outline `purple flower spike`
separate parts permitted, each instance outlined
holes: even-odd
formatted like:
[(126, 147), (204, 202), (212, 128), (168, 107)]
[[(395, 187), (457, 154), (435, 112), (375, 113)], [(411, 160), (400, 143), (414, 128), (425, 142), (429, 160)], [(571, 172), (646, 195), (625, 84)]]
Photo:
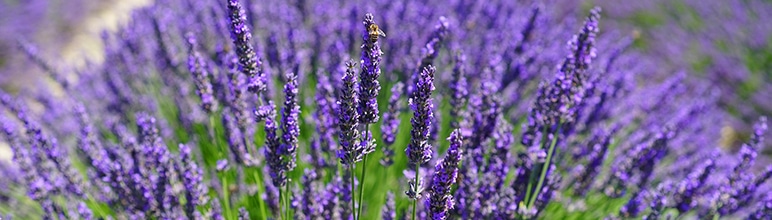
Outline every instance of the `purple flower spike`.
[(216, 103), (214, 98), (212, 85), (210, 81), (210, 77), (206, 61), (196, 48), (197, 42), (195, 36), (191, 33), (187, 33), (187, 40), (189, 47), (189, 51), (188, 68), (194, 80), (197, 94), (201, 100), (201, 106), (204, 111), (209, 114), (216, 110)]
[(565, 58), (559, 69), (555, 79), (550, 83), (540, 83), (537, 95), (537, 99), (528, 117), (527, 128), (521, 141), (523, 145), (530, 147), (537, 143), (534, 139), (538, 132), (545, 130), (542, 128), (550, 128), (547, 133), (553, 133), (556, 125), (561, 124), (566, 125), (562, 129), (567, 131), (571, 131), (577, 113), (576, 106), (581, 103), (585, 95), (585, 84), (589, 77), (587, 71), (592, 60), (596, 56), (595, 47), (595, 36), (598, 31), (598, 21), (600, 17), (600, 8), (594, 8), (591, 12), (579, 34), (575, 36), (569, 43), (572, 52)]
[(628, 218), (633, 218), (637, 217), (640, 213), (642, 211), (646, 209), (644, 198), (648, 193), (648, 191), (644, 189), (633, 194), (633, 195), (626, 205), (621, 208), (620, 211), (621, 216)]
[(465, 67), (466, 57), (462, 52), (458, 52), (455, 57), (455, 65), (453, 69), (452, 82), (451, 80), (450, 87), (451, 94), (450, 101), (451, 108), (450, 115), (452, 121), (450, 126), (453, 128), (461, 128), (461, 122), (463, 119), (463, 112), (466, 105), (468, 101), (468, 87), (467, 83)]
[(297, 212), (301, 212), (306, 215), (307, 218), (312, 219), (322, 219), (323, 208), (317, 197), (321, 196), (319, 192), (319, 187), (316, 181), (319, 177), (316, 172), (312, 169), (306, 169), (302, 178), (303, 191), (302, 192), (301, 208)]
[(299, 92), (298, 87), (297, 75), (293, 73), (288, 73), (286, 76), (286, 83), (284, 87), (285, 100), (282, 112), (282, 144), (280, 148), (282, 157), (285, 164), (283, 169), (290, 171), (294, 169), (296, 165), (296, 153), (298, 147), (299, 125), (300, 106), (298, 105), (297, 98)]
[(231, 37), (236, 49), (242, 73), (249, 77), (249, 90), (255, 92), (264, 92), (266, 89), (267, 80), (262, 71), (262, 64), (255, 53), (252, 44), (252, 39), (251, 31), (247, 25), (247, 20), (245, 12), (238, 0), (228, 0), (227, 8), (229, 12)]
[(429, 37), (426, 42), (425, 46), (421, 48), (421, 57), (413, 75), (409, 78), (410, 80), (408, 83), (408, 93), (411, 95), (416, 88), (413, 85), (424, 69), (433, 64), (434, 60), (438, 56), (441, 46), (447, 37), (449, 33), (449, 23), (445, 17), (440, 17), (439, 21), (434, 30)]
[(221, 172), (225, 171), (229, 169), (229, 164), (227, 159), (221, 159), (216, 162), (216, 170), (220, 172)]
[(679, 211), (681, 213), (685, 213), (694, 208), (697, 204), (698, 194), (702, 187), (707, 184), (708, 177), (712, 174), (716, 167), (716, 165), (713, 159), (708, 158), (705, 162), (704, 168), (692, 173), (683, 181), (676, 186), (674, 198), (675, 206)]
[(181, 180), (185, 189), (185, 194), (187, 202), (185, 208), (186, 215), (190, 218), (193, 218), (197, 206), (206, 205), (208, 198), (207, 199), (208, 189), (205, 184), (204, 186), (203, 171), (193, 159), (191, 156), (191, 148), (183, 143), (179, 145), (181, 174)]
[(365, 124), (371, 124), (376, 123), (379, 119), (379, 115), (377, 97), (381, 88), (380, 84), (378, 80), (381, 72), (380, 65), (383, 53), (380, 48), (380, 44), (378, 40), (379, 36), (385, 36), (373, 19), (373, 14), (366, 14), (363, 22), (365, 29), (363, 36), (364, 43), (362, 46), (360, 80), (359, 105), (360, 123)]
[(381, 216), (383, 220), (394, 220), (396, 219), (395, 200), (395, 194), (390, 191), (388, 191), (386, 197), (386, 201), (383, 207), (382, 208), (382, 216)]
[(759, 201), (757, 207), (758, 207), (756, 211), (749, 215), (747, 218), (751, 220), (757, 220), (772, 219), (772, 195), (767, 195), (764, 199)]
[(85, 203), (81, 202), (77, 204), (77, 211), (80, 218), (81, 219), (85, 220), (89, 220), (94, 219), (94, 216), (90, 208), (87, 207)]
[(362, 160), (364, 154), (364, 150), (360, 144), (358, 127), (359, 119), (359, 114), (357, 109), (358, 97), (357, 92), (358, 86), (354, 70), (356, 64), (352, 61), (346, 62), (346, 72), (342, 79), (343, 83), (343, 87), (339, 93), (340, 96), (338, 100), (338, 114), (339, 136), (340, 148), (337, 154), (343, 165), (350, 165)]
[(441, 220), (449, 218), (449, 210), (453, 209), (453, 198), (451, 194), (451, 188), (458, 176), (458, 168), (462, 155), (462, 137), (458, 129), (453, 131), (448, 139), (450, 142), (450, 146), (444, 159), (436, 165), (432, 183), (429, 193), (431, 194), (426, 205), (429, 209), (429, 217), (432, 219)]
[(238, 210), (238, 220), (250, 220), (249, 214), (246, 209), (245, 207), (240, 207)]
[(394, 151), (391, 147), (394, 143), (396, 141), (396, 137), (399, 131), (399, 126), (400, 120), (399, 114), (402, 107), (400, 100), (404, 86), (403, 82), (397, 82), (392, 88), (387, 112), (384, 113), (384, 119), (381, 127), (383, 138), (384, 145), (383, 149), (384, 155), (381, 160), (381, 164), (385, 166), (390, 166), (393, 162), (392, 158), (394, 155)]
[(211, 219), (216, 220), (223, 220), (225, 219), (222, 213), (222, 208), (219, 199), (215, 198), (214, 198), (211, 205)]
[(281, 138), (277, 135), (278, 125), (275, 118), (276, 114), (274, 103), (269, 101), (267, 105), (257, 110), (255, 114), (262, 118), (265, 123), (265, 130), (266, 138), (264, 150), (264, 155), (267, 165), (267, 169), (270, 174), (273, 185), (276, 187), (283, 185), (286, 181), (286, 174), (284, 168), (284, 162), (281, 151)]
[(768, 128), (767, 122), (767, 118), (763, 116), (758, 119), (758, 121), (754, 124), (753, 129), (754, 131), (751, 137), (751, 139), (750, 144), (754, 146), (760, 146), (758, 145), (764, 142), (764, 135), (766, 132)]
[(411, 134), (411, 140), (406, 149), (406, 153), (408, 158), (408, 162), (410, 166), (422, 165), (430, 160), (432, 156), (432, 150), (428, 141), (429, 137), (429, 132), (433, 118), (433, 110), (434, 106), (431, 99), (432, 92), (434, 91), (434, 76), (436, 69), (430, 65), (422, 71), (416, 83), (414, 92), (409, 100), (410, 107), (414, 113), (411, 122), (412, 127)]

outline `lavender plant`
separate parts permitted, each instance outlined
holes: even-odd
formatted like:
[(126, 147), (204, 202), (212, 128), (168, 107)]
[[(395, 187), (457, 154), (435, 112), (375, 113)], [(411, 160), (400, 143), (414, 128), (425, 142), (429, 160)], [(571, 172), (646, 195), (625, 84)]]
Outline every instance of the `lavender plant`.
[[(712, 90), (710, 84), (688, 74), (661, 68), (660, 59), (637, 46), (645, 36), (627, 33), (601, 19), (601, 9), (569, 10), (558, 4), (533, 4), (516, 1), (473, 2), (459, 1), (223, 1), (159, 0), (151, 6), (135, 10), (128, 25), (103, 35), (104, 59), (81, 67), (64, 66), (39, 56), (33, 40), (19, 40), (30, 61), (50, 73), (40, 80), (53, 86), (26, 86), (19, 92), (0, 92), (2, 139), (13, 150), (12, 164), (0, 163), (0, 172), (11, 179), (0, 181), (0, 216), (18, 219), (372, 219), (544, 219), (693, 218), (768, 219), (771, 201), (763, 192), (769, 191), (772, 169), (763, 158), (767, 118), (759, 117), (750, 137), (737, 151), (719, 147), (730, 113), (724, 109), (726, 98)], [(574, 20), (586, 15), (581, 25)]]

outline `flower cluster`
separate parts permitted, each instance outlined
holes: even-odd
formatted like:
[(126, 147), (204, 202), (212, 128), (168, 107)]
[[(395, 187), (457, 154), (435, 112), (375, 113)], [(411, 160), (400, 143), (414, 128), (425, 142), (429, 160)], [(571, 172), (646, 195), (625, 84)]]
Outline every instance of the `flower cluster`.
[[(81, 66), (64, 66), (46, 59), (29, 39), (19, 39), (20, 49), (47, 74), (41, 86), (23, 85), (0, 92), (0, 139), (11, 148), (13, 163), (0, 162), (0, 193), (0, 216), (22, 219), (374, 219), (492, 219), (632, 218), (659, 219), (678, 213), (678, 218), (769, 219), (772, 201), (763, 193), (771, 188), (772, 168), (765, 157), (767, 119), (727, 100), (726, 90), (688, 74), (690, 68), (675, 68), (660, 59), (669, 53), (651, 55), (669, 43), (655, 34), (625, 33), (618, 23), (601, 20), (601, 9), (568, 10), (561, 5), (504, 1), (481, 4), (468, 1), (347, 1), (161, 0), (148, 7), (135, 10), (130, 21), (116, 31), (103, 33), (104, 59)], [(733, 115), (757, 123), (749, 131), (733, 130)], [(706, 64), (711, 78), (727, 60), (716, 59), (716, 63)], [(602, 11), (619, 19), (620, 6), (608, 6)], [(711, 11), (702, 4), (689, 4), (699, 15)], [(748, 88), (763, 89), (766, 85), (748, 84)], [(756, 97), (756, 91), (746, 91), (743, 96)], [(695, 25), (711, 31), (715, 25)], [(573, 21), (584, 14), (584, 23)]]

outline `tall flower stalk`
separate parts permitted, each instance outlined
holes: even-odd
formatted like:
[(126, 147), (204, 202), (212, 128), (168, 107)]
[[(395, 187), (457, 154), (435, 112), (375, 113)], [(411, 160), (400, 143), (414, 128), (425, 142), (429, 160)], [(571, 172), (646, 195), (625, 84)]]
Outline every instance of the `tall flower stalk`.
[[(337, 155), (343, 165), (347, 167), (347, 171), (350, 178), (349, 186), (351, 190), (350, 193), (354, 193), (354, 179), (353, 175), (355, 163), (362, 160), (364, 153), (364, 149), (360, 143), (358, 125), (359, 127), (359, 113), (356, 106), (359, 102), (359, 97), (357, 92), (358, 84), (354, 69), (357, 64), (353, 61), (346, 62), (346, 70), (344, 75), (341, 80), (343, 84), (339, 92), (338, 107), (339, 142), (340, 146)], [(351, 210), (355, 210), (355, 203), (352, 195), (351, 204)], [(348, 218), (346, 215), (341, 217)]]
[(433, 110), (434, 106), (431, 99), (432, 92), (435, 90), (434, 83), (435, 67), (430, 65), (423, 69), (418, 77), (414, 86), (415, 89), (411, 95), (409, 102), (413, 115), (411, 122), (412, 127), (411, 132), (411, 139), (406, 149), (406, 153), (408, 160), (408, 168), (414, 168), (415, 175), (412, 181), (409, 182), (409, 188), (406, 194), (412, 200), (412, 219), (416, 219), (417, 201), (421, 198), (421, 194), (423, 190), (422, 181), (420, 175), (420, 166), (431, 160), (432, 154), (432, 148), (429, 142), (429, 133), (433, 120)]
[(363, 24), (365, 28), (362, 37), (364, 42), (362, 46), (361, 59), (360, 84), (358, 109), (360, 117), (360, 122), (364, 127), (362, 134), (362, 143), (364, 150), (361, 183), (359, 194), (359, 198), (360, 204), (356, 211), (355, 219), (359, 219), (361, 213), (365, 182), (368, 155), (374, 151), (376, 147), (375, 141), (372, 136), (369, 130), (369, 126), (378, 122), (379, 116), (377, 97), (381, 88), (379, 78), (381, 71), (380, 64), (383, 53), (380, 48), (379, 37), (385, 37), (384, 33), (374, 21), (373, 14), (367, 13), (363, 21)]
[[(576, 108), (584, 97), (585, 84), (588, 78), (587, 71), (592, 60), (595, 56), (595, 36), (598, 31), (598, 21), (600, 17), (600, 8), (594, 8), (591, 12), (579, 34), (569, 41), (571, 52), (565, 59), (559, 69), (554, 81), (549, 84), (544, 83), (540, 84), (536, 101), (529, 116), (527, 129), (523, 135), (522, 144), (528, 148), (530, 152), (534, 152), (538, 161), (544, 161), (537, 164), (530, 174), (524, 205), (526, 210), (531, 210), (543, 187), (550, 167), (552, 165), (559, 137), (563, 134), (563, 130), (573, 130), (570, 126), (574, 125), (577, 113)], [(540, 141), (534, 142), (537, 137)]]
[(453, 131), (448, 139), (450, 142), (450, 146), (444, 159), (436, 165), (435, 172), (430, 189), (430, 195), (426, 205), (429, 210), (429, 218), (437, 220), (443, 220), (449, 218), (449, 210), (453, 208), (453, 198), (451, 194), (451, 188), (458, 176), (458, 169), (462, 156), (462, 138), (460, 130), (457, 129)]

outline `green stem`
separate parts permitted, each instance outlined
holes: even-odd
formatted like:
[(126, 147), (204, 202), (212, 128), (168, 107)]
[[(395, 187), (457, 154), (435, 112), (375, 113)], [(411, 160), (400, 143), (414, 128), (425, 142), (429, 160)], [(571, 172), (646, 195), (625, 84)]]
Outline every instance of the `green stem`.
[(225, 217), (226, 219), (230, 219), (231, 215), (230, 214), (231, 209), (230, 206), (230, 199), (228, 183), (226, 174), (223, 172), (221, 177), (223, 194), (224, 198), (223, 205), (224, 203), (224, 211)]
[[(349, 166), (349, 171), (351, 195), (351, 213), (353, 218), (356, 219), (356, 216), (354, 210), (355, 210), (354, 191), (355, 187), (354, 176), (354, 165), (352, 162)], [(343, 217), (346, 218), (348, 217)]]
[[(533, 187), (534, 181), (536, 177), (536, 173), (532, 171), (529, 175), (529, 177), (526, 194), (525, 200), (526, 204), (530, 201), (532, 194), (533, 190), (534, 191)], [(547, 127), (542, 128), (542, 135), (543, 133), (540, 143), (540, 149), (544, 149), (544, 143), (546, 142), (547, 134), (546, 136), (547, 131)], [(534, 165), (534, 168), (536, 168), (536, 165)], [(536, 170), (531, 170), (534, 171)]]
[[(258, 198), (257, 200), (260, 211), (262, 218), (267, 218), (267, 211), (266, 211), (264, 202), (262, 198)], [(264, 190), (263, 184), (262, 181), (261, 176), (257, 170), (254, 174), (255, 178), (256, 178), (256, 182), (258, 189), (260, 189)], [(259, 193), (255, 195), (259, 197)]]
[(283, 210), (284, 206), (284, 196), (283, 191), (284, 191), (282, 187), (280, 186), (278, 187), (277, 187), (279, 191), (279, 202), (280, 202), (279, 206), (279, 211), (278, 215), (280, 220), (284, 220), (285, 218)]
[[(361, 184), (359, 192), (359, 197), (358, 199), (360, 204), (357, 208), (356, 215), (359, 217), (354, 219), (360, 219), (361, 217), (361, 212), (363, 205), (363, 194), (365, 186), (365, 179), (368, 157), (369, 154), (365, 154), (363, 160)], [(365, 132), (363, 138), (364, 141), (368, 141), (369, 134), (369, 124), (365, 124)], [(364, 143), (367, 144), (367, 142)]]
[[(226, 219), (230, 218), (230, 205), (229, 184), (227, 178), (226, 172), (221, 172), (221, 180), (224, 200), (223, 203), (224, 207), (223, 211)], [(216, 149), (220, 150), (221, 155), (223, 158), (227, 158), (228, 149), (222, 149), (219, 144), (219, 140), (215, 122), (215, 117), (214, 119), (215, 114), (211, 114), (209, 118), (210, 127), (210, 131), (212, 138), (213, 143)]]
[(285, 210), (284, 210), (286, 214), (285, 213), (286, 218), (284, 219), (291, 219), (290, 212), (291, 201), (290, 196), (291, 192), (289, 190), (289, 184), (286, 184), (285, 187), (285, 206), (286, 204)]
[(560, 131), (561, 129), (562, 123), (563, 122), (559, 123), (549, 148), (548, 151), (547, 157), (545, 162), (542, 166), (540, 177), (533, 194), (528, 203), (527, 208), (531, 208), (535, 202), (536, 198), (537, 198), (546, 177), (546, 175), (550, 167), (552, 156), (553, 156)]
[[(418, 190), (418, 182), (420, 171), (419, 166), (420, 168), (419, 164), (416, 164), (415, 167), (415, 175), (413, 184), (415, 189)], [(412, 214), (412, 220), (414, 220), (416, 219), (417, 207), (417, 200), (418, 195), (415, 196), (417, 197), (413, 200), (412, 209), (413, 207)]]

